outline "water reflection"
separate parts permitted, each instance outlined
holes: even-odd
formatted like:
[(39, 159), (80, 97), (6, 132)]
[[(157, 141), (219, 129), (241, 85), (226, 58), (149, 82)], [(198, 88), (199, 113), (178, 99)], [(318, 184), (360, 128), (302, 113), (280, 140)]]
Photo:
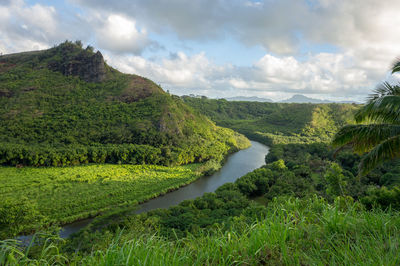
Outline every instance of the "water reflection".
[(176, 205), (185, 200), (198, 197), (208, 192), (213, 192), (222, 185), (228, 182), (233, 182), (240, 177), (260, 167), (265, 164), (265, 156), (268, 152), (268, 147), (258, 142), (252, 141), (252, 146), (245, 150), (240, 151), (230, 156), (227, 160), (222, 169), (211, 176), (201, 178), (185, 187), (162, 196), (158, 197), (140, 205), (136, 213), (140, 213), (159, 208), (167, 208), (171, 206)]

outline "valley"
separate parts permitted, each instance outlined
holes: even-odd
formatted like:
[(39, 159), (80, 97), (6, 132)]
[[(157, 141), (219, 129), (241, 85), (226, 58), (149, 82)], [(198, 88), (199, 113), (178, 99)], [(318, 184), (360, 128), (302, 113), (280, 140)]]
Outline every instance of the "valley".
[[(149, 79), (131, 74), (124, 74), (106, 64), (101, 53), (79, 43), (67, 42), (46, 50), (0, 56), (0, 194), (0, 264), (123, 265), (258, 265), (370, 264), (397, 265), (400, 239), (400, 164), (398, 159), (383, 161), (361, 175), (362, 166), (375, 141), (373, 137), (383, 138), (395, 133), (396, 129), (378, 131), (375, 135), (358, 126), (364, 112), (369, 120), (368, 111), (377, 105), (373, 102), (365, 105), (328, 103), (324, 104), (231, 101), (171, 95)], [(363, 144), (360, 134), (367, 137), (367, 143), (355, 153), (351, 144)]]

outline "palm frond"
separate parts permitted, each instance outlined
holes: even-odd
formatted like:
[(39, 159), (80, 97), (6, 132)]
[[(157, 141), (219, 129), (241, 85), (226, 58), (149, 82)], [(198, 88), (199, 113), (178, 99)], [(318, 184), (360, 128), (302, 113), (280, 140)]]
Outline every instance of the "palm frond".
[(392, 70), (392, 74), (400, 71), (400, 59), (396, 59), (398, 60), (393, 64)]
[[(367, 103), (355, 113), (355, 120), (360, 125), (349, 125), (342, 128), (335, 136), (332, 142), (333, 146), (340, 147), (337, 151), (346, 146), (351, 146), (355, 152), (362, 153), (368, 152), (363, 158), (359, 166), (359, 174), (365, 174), (374, 168), (379, 164), (383, 162), (400, 156), (400, 86), (384, 82), (375, 89), (373, 93), (369, 96)], [(400, 71), (400, 57), (393, 65), (392, 70), (392, 74)]]
[(333, 147), (338, 147), (348, 145), (352, 147), (354, 151), (361, 154), (370, 151), (374, 147), (379, 144), (386, 139), (391, 138), (395, 136), (400, 135), (400, 125), (384, 124), (372, 124), (368, 125), (348, 125), (339, 130), (339, 131), (335, 136), (332, 142)]
[(355, 115), (355, 119), (357, 123), (367, 122), (390, 123), (400, 123), (400, 95), (386, 95), (376, 99), (369, 102), (358, 111)]
[(373, 91), (373, 93), (368, 96), (368, 103), (375, 100), (380, 98), (384, 96), (393, 95), (400, 95), (400, 87), (397, 85), (393, 86), (389, 83), (387, 82), (383, 82), (383, 83), (378, 85)]
[(386, 161), (396, 158), (400, 158), (400, 136), (395, 136), (384, 141), (378, 145), (367, 154), (365, 156), (362, 160), (359, 166), (359, 175), (365, 175), (368, 173), (378, 165)]

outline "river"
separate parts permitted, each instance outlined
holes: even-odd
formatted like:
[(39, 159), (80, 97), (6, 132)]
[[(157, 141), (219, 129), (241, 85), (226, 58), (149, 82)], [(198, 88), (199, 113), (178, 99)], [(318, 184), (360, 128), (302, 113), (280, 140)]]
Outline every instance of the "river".
[(185, 200), (195, 198), (201, 196), (205, 193), (209, 192), (213, 192), (222, 185), (229, 182), (233, 182), (243, 175), (256, 169), (265, 164), (265, 156), (268, 152), (268, 147), (260, 143), (253, 141), (251, 141), (252, 146), (247, 149), (239, 151), (229, 156), (222, 168), (217, 172), (212, 175), (207, 177), (203, 177), (188, 185), (179, 189), (159, 197), (153, 199), (140, 205), (136, 213), (146, 212), (158, 208), (167, 208), (176, 205)]
[[(185, 200), (192, 199), (201, 196), (205, 193), (209, 192), (213, 192), (222, 185), (229, 182), (233, 182), (243, 175), (256, 169), (265, 164), (265, 157), (269, 150), (267, 146), (255, 141), (251, 141), (252, 146), (244, 150), (241, 150), (229, 156), (222, 168), (211, 176), (202, 177), (190, 184), (174, 191), (150, 200), (144, 203), (140, 204), (135, 212), (137, 214), (159, 208), (167, 208), (176, 205)], [(60, 232), (60, 237), (65, 238), (83, 228), (90, 223), (94, 219), (86, 219), (84, 220), (75, 222), (64, 226)], [(31, 237), (32, 236), (22, 236), (18, 238), (24, 241), (28, 240), (24, 238)]]

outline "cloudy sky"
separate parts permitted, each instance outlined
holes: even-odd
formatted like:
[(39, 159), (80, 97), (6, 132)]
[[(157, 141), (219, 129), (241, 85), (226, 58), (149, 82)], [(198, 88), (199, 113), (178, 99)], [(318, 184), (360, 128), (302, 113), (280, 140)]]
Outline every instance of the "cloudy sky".
[(400, 31), (399, 0), (196, 0), (120, 0), (116, 1), (102, 0), (0, 0), (0, 53), (4, 54), (23, 51), (49, 48), (65, 40), (81, 40), (86, 45), (90, 44), (102, 52), (108, 63), (123, 72), (137, 74), (148, 77), (172, 93), (180, 95), (192, 93), (211, 97), (256, 96), (280, 100), (295, 94), (303, 94), (310, 97), (337, 100), (348, 99), (362, 101), (380, 81), (388, 78), (391, 64), (400, 54)]

